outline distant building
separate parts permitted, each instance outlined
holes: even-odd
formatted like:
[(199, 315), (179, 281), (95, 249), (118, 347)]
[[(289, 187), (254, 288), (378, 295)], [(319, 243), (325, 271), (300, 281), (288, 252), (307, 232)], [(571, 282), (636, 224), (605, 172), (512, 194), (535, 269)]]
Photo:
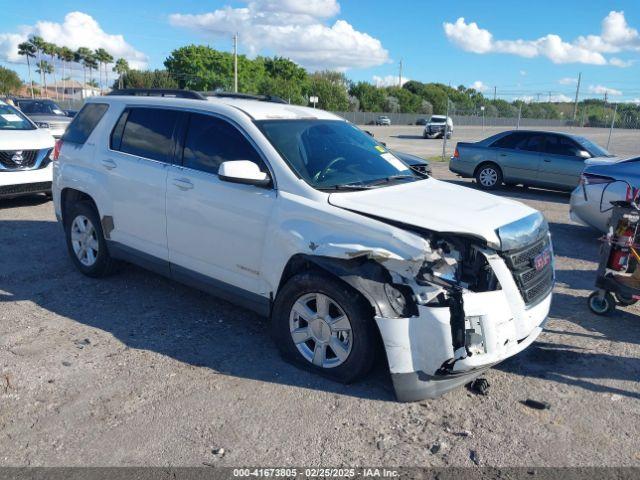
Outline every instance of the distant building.
[[(89, 97), (101, 95), (100, 88), (79, 82), (76, 80), (71, 79), (64, 81), (59, 81), (51, 85), (47, 85), (47, 92), (49, 97), (56, 97), (56, 92), (59, 98), (62, 98), (63, 93), (65, 98), (78, 100)], [(111, 89), (106, 89), (103, 93), (107, 93)]]

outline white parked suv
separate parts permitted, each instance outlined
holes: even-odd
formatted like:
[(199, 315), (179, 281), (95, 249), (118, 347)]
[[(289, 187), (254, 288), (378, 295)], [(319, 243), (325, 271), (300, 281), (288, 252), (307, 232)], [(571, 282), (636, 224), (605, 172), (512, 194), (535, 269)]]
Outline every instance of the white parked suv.
[(409, 401), (438, 395), (467, 382), (491, 366), (523, 350), (537, 338), (548, 315), (554, 278), (552, 249), (547, 224), (540, 213), (517, 202), (418, 175), (363, 131), (337, 116), (325, 111), (230, 94), (205, 97), (194, 92), (159, 92), (184, 98), (157, 97), (158, 92), (126, 91), (116, 95), (90, 99), (64, 134), (54, 166), (54, 199), (56, 215), (63, 225), (72, 262), (85, 275), (99, 277), (111, 272), (115, 259), (128, 260), (238, 303), (271, 318), (274, 341), (286, 359), (339, 381), (351, 382), (367, 373), (382, 342), (398, 400)]
[(54, 139), (48, 131), (40, 129), (20, 111), (7, 103), (0, 101), (0, 198), (13, 197), (26, 194), (37, 193), (50, 193), (52, 180), (52, 170), (50, 155), (54, 146)]

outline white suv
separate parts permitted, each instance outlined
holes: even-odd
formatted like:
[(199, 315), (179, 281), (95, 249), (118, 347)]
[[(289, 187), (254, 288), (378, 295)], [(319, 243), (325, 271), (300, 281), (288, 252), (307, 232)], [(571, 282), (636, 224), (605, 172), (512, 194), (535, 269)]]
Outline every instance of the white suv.
[(48, 131), (40, 129), (20, 111), (7, 103), (0, 101), (0, 198), (12, 197), (32, 193), (51, 193), (52, 169), (50, 155), (54, 146), (54, 139)]
[(337, 116), (324, 111), (234, 95), (202, 96), (194, 92), (175, 93), (179, 98), (145, 96), (133, 90), (127, 94), (90, 99), (65, 133), (54, 168), (54, 198), (56, 215), (63, 224), (70, 256), (80, 272), (96, 277), (110, 273), (115, 258), (134, 262), (235, 302), (271, 318), (274, 339), (285, 359), (345, 383), (363, 376), (372, 366), (379, 341), (383, 344), (398, 399), (408, 401), (438, 395), (471, 380), (482, 371), (529, 346), (541, 331), (549, 310), (554, 277), (551, 245), (547, 224), (540, 213), (517, 202), (418, 175), (363, 131)]

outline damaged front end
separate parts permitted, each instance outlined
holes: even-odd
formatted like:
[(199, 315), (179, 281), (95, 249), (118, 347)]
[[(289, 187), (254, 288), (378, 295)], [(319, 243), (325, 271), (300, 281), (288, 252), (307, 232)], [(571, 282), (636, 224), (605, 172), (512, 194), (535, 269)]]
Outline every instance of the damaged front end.
[[(427, 240), (429, 248), (420, 260), (401, 261), (396, 259), (380, 259), (379, 265), (388, 275), (386, 282), (402, 299), (402, 309), (381, 310), (376, 307), (376, 320), (382, 336), (397, 397), (401, 401), (411, 401), (438, 396), (471, 380), (490, 367), (527, 347), (539, 334), (548, 314), (553, 284), (553, 259), (548, 228), (541, 214), (536, 214), (496, 231), (500, 244), (489, 245), (485, 240), (461, 235), (436, 233), (405, 227)], [(379, 298), (390, 298), (386, 293)]]

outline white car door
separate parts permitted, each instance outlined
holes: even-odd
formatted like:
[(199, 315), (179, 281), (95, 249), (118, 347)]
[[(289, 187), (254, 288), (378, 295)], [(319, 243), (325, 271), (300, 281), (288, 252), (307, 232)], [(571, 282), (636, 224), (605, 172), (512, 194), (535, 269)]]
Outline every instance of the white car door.
[(186, 120), (177, 158), (182, 158), (182, 165), (170, 166), (167, 181), (167, 232), (170, 262), (175, 275), (185, 281), (192, 280), (205, 283), (219, 290), (237, 289), (262, 296), (267, 295), (263, 287), (261, 267), (265, 233), (277, 193), (272, 187), (260, 187), (223, 181), (217, 175), (219, 165), (224, 161), (247, 160), (255, 162), (266, 172), (266, 167), (255, 147), (241, 131), (227, 120), (211, 115), (192, 113)]
[(176, 129), (181, 115), (179, 111), (147, 107), (133, 107), (125, 109), (116, 126), (110, 140), (110, 149), (97, 160), (108, 173), (109, 191), (112, 196), (112, 201), (114, 228), (110, 235), (110, 240), (165, 261), (168, 261), (168, 254), (166, 230), (166, 182), (169, 164), (173, 159)]

